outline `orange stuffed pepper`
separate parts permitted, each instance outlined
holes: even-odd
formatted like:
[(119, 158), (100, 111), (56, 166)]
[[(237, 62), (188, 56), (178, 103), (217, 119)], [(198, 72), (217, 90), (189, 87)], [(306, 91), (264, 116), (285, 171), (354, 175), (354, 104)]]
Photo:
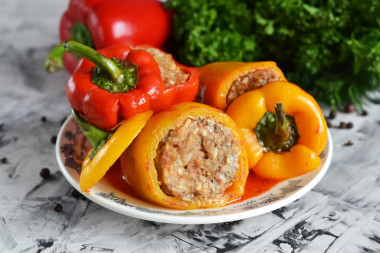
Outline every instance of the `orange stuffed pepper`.
[(275, 62), (252, 62), (248, 63), (240, 62), (219, 62), (211, 63), (200, 68), (199, 73), (200, 88), (198, 96), (202, 102), (209, 105), (224, 111), (236, 98), (248, 91), (261, 87), (270, 82), (277, 81), (286, 81), (286, 80), (281, 70), (277, 67)]
[(313, 97), (294, 84), (286, 82), (272, 82), (259, 89), (248, 92), (236, 99), (228, 108), (226, 113), (233, 118), (240, 128), (246, 144), (249, 166), (255, 173), (264, 178), (279, 179), (286, 179), (298, 176), (313, 170), (319, 167), (320, 161), (319, 155), (323, 150), (327, 141), (327, 126), (320, 108)]
[(150, 119), (131, 145), (121, 156), (121, 165), (127, 181), (135, 193), (146, 200), (165, 207), (180, 209), (206, 208), (222, 206), (242, 196), (248, 174), (248, 165), (245, 148), (238, 129), (234, 121), (226, 114), (214, 108), (201, 104), (189, 102), (176, 105), (164, 112), (157, 114)]

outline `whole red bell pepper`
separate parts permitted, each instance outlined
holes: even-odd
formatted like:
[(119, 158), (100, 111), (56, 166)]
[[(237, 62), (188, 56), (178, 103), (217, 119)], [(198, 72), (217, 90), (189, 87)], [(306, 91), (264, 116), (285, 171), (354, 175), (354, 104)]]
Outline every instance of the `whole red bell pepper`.
[(133, 50), (128, 46), (120, 44), (116, 44), (97, 51), (74, 41), (63, 42), (63, 46), (67, 52), (74, 53), (83, 57), (67, 83), (66, 92), (71, 105), (73, 109), (85, 118), (89, 122), (102, 129), (107, 131), (111, 130), (120, 123), (123, 119), (127, 119), (138, 113), (150, 110), (157, 111), (160, 107), (158, 99), (164, 90), (164, 85), (160, 73), (159, 67), (153, 56), (143, 50)]
[[(60, 27), (60, 39), (62, 42), (68, 40), (74, 40), (93, 48), (97, 49), (101, 49), (107, 46), (120, 43), (132, 46), (142, 44), (148, 44), (160, 48), (162, 48), (168, 37), (170, 32), (170, 24), (171, 18), (169, 12), (165, 10), (162, 3), (156, 0), (71, 0), (68, 8), (61, 18)], [(61, 46), (56, 47), (58, 48), (53, 49), (45, 64), (46, 68), (49, 72), (53, 72), (63, 67), (62, 56), (64, 52)], [(73, 55), (64, 53), (63, 60), (68, 71), (72, 73), (77, 65), (78, 59)]]

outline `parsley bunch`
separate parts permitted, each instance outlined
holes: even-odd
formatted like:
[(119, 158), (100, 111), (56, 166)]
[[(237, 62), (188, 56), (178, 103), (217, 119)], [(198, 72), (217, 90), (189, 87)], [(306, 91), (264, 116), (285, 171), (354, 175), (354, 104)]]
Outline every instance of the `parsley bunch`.
[(380, 1), (322, 0), (232, 0), (228, 1), (208, 0), (195, 1), (177, 0), (168, 0), (166, 7), (174, 10), (173, 25), (173, 36), (175, 44), (175, 53), (179, 60), (185, 64), (199, 66), (215, 61), (249, 61), (270, 60), (275, 61), (284, 72), (288, 80), (299, 85), (320, 100), (324, 101), (336, 108), (348, 102), (354, 102), (360, 106), (367, 92), (380, 89)]
[(246, 3), (236, 0), (223, 1), (213, 0), (198, 0), (194, 1), (178, 0), (170, 0), (165, 4), (168, 9), (174, 9), (175, 13), (173, 17), (174, 42), (175, 44), (174, 48), (176, 56), (183, 64), (195, 66), (200, 66), (210, 62), (219, 61), (227, 61), (233, 59), (240, 61), (250, 61), (255, 50), (255, 37), (252, 32), (254, 21), (251, 16), (251, 11), (247, 9)]

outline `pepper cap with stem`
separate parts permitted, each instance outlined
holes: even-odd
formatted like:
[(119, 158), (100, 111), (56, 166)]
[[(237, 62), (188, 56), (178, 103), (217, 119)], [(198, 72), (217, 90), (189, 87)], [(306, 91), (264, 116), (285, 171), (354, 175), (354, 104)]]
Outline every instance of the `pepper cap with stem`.
[(122, 123), (113, 133), (92, 159), (91, 156), (93, 150), (89, 152), (82, 164), (82, 171), (80, 175), (80, 186), (82, 191), (86, 191), (95, 185), (106, 173), (128, 147), (139, 133), (149, 119), (153, 115), (153, 111), (150, 110), (145, 112), (137, 114)]
[(68, 52), (78, 55), (96, 64), (95, 69), (94, 67), (92, 78), (92, 82), (97, 85), (101, 88), (106, 90), (110, 92), (126, 92), (136, 87), (138, 78), (137, 66), (123, 61), (119, 59), (114, 58), (110, 59), (101, 54), (95, 50), (87, 46), (82, 44), (75, 41), (66, 41), (62, 43), (62, 47)]
[[(226, 112), (230, 117), (234, 119), (241, 131), (247, 148), (247, 153), (250, 169), (257, 175), (264, 178), (278, 179), (282, 180), (298, 176), (318, 168), (321, 160), (319, 156), (324, 149), (327, 141), (327, 128), (323, 114), (318, 104), (313, 97), (304, 91), (297, 85), (287, 82), (271, 82), (260, 88), (247, 92), (240, 96), (231, 103)], [(294, 122), (300, 137), (292, 139), (295, 144), (293, 147), (289, 146), (290, 150), (288, 152), (280, 143), (278, 152), (273, 152), (267, 148), (264, 149), (258, 138), (257, 133), (260, 127), (262, 128), (262, 135), (266, 135), (273, 141), (275, 127), (276, 115), (275, 104), (282, 103), (286, 118), (291, 126)], [(272, 132), (268, 130), (272, 126)], [(292, 140), (288, 142), (292, 145)], [(295, 121), (292, 120), (293, 116)]]
[(271, 151), (276, 153), (280, 153), (285, 151), (289, 151), (296, 145), (299, 138), (300, 138), (295, 120), (293, 116), (285, 114), (281, 103), (274, 104), (275, 113), (266, 112), (264, 116), (259, 122), (254, 131), (255, 131), (257, 137), (260, 144), (262, 145), (264, 152)]

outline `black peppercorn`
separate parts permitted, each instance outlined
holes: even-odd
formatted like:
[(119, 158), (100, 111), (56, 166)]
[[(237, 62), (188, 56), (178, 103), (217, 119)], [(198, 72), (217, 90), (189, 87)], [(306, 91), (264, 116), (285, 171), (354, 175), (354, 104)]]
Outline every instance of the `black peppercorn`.
[(346, 128), (346, 123), (344, 122), (340, 122), (339, 128), (342, 129)]
[(82, 196), (81, 195), (76, 189), (73, 189), (72, 194), (71, 192), (72, 197), (76, 198), (77, 199)]
[(335, 110), (331, 110), (333, 111), (330, 111), (329, 118), (332, 119), (336, 118), (337, 114)]
[(350, 123), (347, 123), (346, 128), (350, 129), (354, 127), (352, 126), (354, 126), (352, 122), (348, 122)]
[(4, 157), (1, 159), (1, 163), (6, 164), (8, 161), (6, 157)]
[(349, 141), (345, 143), (344, 146), (352, 146), (353, 144), (353, 142)]
[(50, 170), (47, 168), (42, 168), (40, 172), (40, 176), (45, 179), (49, 178), (50, 176)]
[(332, 123), (329, 121), (326, 122), (328, 128), (331, 128), (332, 127)]
[(353, 103), (349, 103), (345, 105), (344, 111), (347, 113), (353, 112), (355, 109), (355, 105)]
[(50, 141), (51, 141), (52, 144), (56, 144), (57, 138), (57, 136), (53, 135), (55, 136), (52, 136)]
[(368, 111), (364, 110), (362, 112), (362, 116), (367, 116), (368, 115)]
[(61, 212), (63, 210), (63, 206), (60, 204), (56, 204), (56, 207), (55, 205), (54, 209), (56, 212)]
[(41, 119), (42, 122), (46, 122), (47, 120), (48, 119), (44, 116), (42, 116)]

